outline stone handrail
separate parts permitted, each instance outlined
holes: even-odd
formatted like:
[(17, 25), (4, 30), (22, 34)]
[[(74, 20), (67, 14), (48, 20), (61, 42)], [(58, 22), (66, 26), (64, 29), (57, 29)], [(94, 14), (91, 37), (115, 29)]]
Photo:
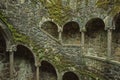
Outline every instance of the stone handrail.
[(112, 60), (109, 60), (105, 58), (94, 56), (84, 56), (84, 58), (83, 58), (87, 69), (96, 74), (97, 74), (101, 75), (100, 74), (107, 80), (120, 80), (120, 76), (119, 78), (120, 74), (120, 62)]
[(41, 28), (39, 29), (49, 37), (58, 43), (61, 44), (59, 40), (55, 38), (42, 29)]

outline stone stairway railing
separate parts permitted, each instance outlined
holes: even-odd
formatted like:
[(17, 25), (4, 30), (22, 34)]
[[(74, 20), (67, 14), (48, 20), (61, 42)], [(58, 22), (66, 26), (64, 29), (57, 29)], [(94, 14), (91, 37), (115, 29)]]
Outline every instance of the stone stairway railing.
[(48, 33), (42, 29), (39, 29), (44, 33), (48, 36), (48, 37), (57, 42), (61, 44), (59, 40)]
[[(120, 79), (119, 75), (120, 77), (120, 63), (116, 61), (112, 60), (108, 60), (105, 58), (98, 57), (94, 56), (84, 56), (83, 61), (84, 61), (86, 66), (86, 71), (87, 69), (90, 73), (91, 71), (91, 74), (95, 74), (97, 75), (105, 78), (105, 80), (118, 80)], [(60, 52), (61, 54), (65, 54), (63, 55), (67, 57), (64, 58), (69, 57), (70, 59), (74, 59), (75, 57), (75, 60), (72, 60), (77, 63), (76, 61), (80, 61), (81, 60), (77, 58), (80, 57), (81, 51), (81, 46), (72, 45), (68, 45), (64, 44), (66, 45), (60, 43), (60, 41), (49, 34), (45, 31), (41, 30), (40, 34), (41, 33), (43, 33), (45, 34), (41, 36), (44, 37), (44, 35), (46, 39), (47, 37), (46, 41), (42, 42), (43, 39), (42, 38), (40, 44), (45, 45), (45, 43), (50, 43), (48, 42), (52, 41), (54, 42), (50, 44), (47, 46), (52, 46), (52, 48), (54, 48)], [(75, 56), (71, 55), (74, 54), (73, 53), (78, 55)], [(97, 78), (95, 79), (97, 80)], [(77, 56), (79, 57), (76, 57)]]
[(84, 56), (84, 61), (88, 70), (92, 72), (102, 76), (107, 80), (120, 80), (120, 62), (119, 62), (112, 60), (108, 60), (104, 58), (93, 56)]

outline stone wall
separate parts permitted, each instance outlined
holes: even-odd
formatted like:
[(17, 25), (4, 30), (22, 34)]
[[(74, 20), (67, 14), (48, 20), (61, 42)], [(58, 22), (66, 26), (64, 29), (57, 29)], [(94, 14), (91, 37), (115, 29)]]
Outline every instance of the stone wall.
[[(55, 60), (47, 60), (52, 62), (50, 63), (54, 63), (57, 69), (58, 67), (57, 65), (59, 64), (59, 67), (63, 68), (64, 67), (61, 67), (62, 64), (66, 64), (64, 63), (62, 63), (62, 59), (59, 60), (59, 57), (53, 56), (58, 54), (64, 56), (63, 61), (64, 62), (64, 60), (67, 60), (71, 62), (70, 65), (66, 63), (68, 67), (70, 69), (64, 69), (67, 70), (71, 70), (79, 72), (81, 69), (81, 65), (83, 65), (82, 51), (81, 44), (75, 45), (62, 45), (58, 39), (57, 40), (52, 38), (47, 34), (40, 29), (40, 24), (42, 21), (43, 23), (45, 19), (50, 18), (46, 16), (50, 15), (47, 13), (46, 15), (46, 11), (43, 6), (40, 2), (34, 2), (34, 0), (26, 0), (28, 1), (22, 0), (17, 1), (9, 0), (10, 1), (1, 0), (0, 7), (0, 11), (5, 17), (9, 23), (13, 25), (16, 30), (21, 34), (23, 34), (29, 37), (30, 39), (31, 40), (35, 42), (35, 45), (39, 46), (40, 49), (44, 49), (45, 51), (46, 52), (42, 52), (43, 55), (48, 55), (47, 58), (51, 56), (49, 55), (54, 55), (49, 59), (56, 58), (54, 59), (59, 62), (56, 63), (51, 61), (54, 61)], [(86, 24), (88, 20), (94, 17), (99, 17), (103, 19), (104, 19), (106, 14), (105, 13), (101, 16), (99, 16), (99, 10), (98, 10), (94, 7), (95, 5), (95, 0), (90, 2), (89, 3), (87, 7), (84, 6), (85, 4), (84, 0), (82, 4), (80, 7), (81, 9), (80, 8), (81, 13), (76, 16), (78, 17), (71, 16), (72, 18), (79, 22), (81, 28), (81, 32), (85, 28), (85, 24)], [(95, 51), (100, 51), (101, 53), (101, 49), (97, 48), (99, 49)], [(36, 54), (38, 53), (33, 53), (38, 56), (39, 54), (42, 55), (40, 54), (42, 53)], [(93, 49), (97, 47), (100, 43), (98, 44), (98, 45), (92, 48)], [(63, 24), (61, 25), (58, 26), (62, 28)], [(71, 67), (72, 64), (74, 64), (74, 67)], [(102, 41), (98, 41), (100, 42), (103, 44), (105, 44), (101, 42)], [(104, 51), (104, 49), (106, 48), (102, 47)], [(117, 73), (119, 76), (119, 71)], [(65, 20), (67, 21), (64, 24), (68, 21), (70, 20)], [(101, 35), (105, 35), (104, 33)], [(51, 19), (50, 19), (51, 21), (53, 20)], [(92, 47), (94, 45), (93, 43)], [(71, 17), (70, 19), (71, 22)], [(33, 47), (32, 45), (31, 48)], [(96, 52), (91, 52), (94, 53)], [(85, 65), (88, 66), (90, 65)], [(85, 74), (87, 73), (82, 73)], [(120, 78), (115, 78), (118, 79)], [(89, 50), (88, 52), (90, 52)], [(91, 42), (92, 44), (92, 41)], [(86, 45), (87, 47), (87, 44)], [(39, 52), (39, 49), (38, 50)], [(99, 54), (100, 56), (100, 53)], [(76, 67), (77, 65), (77, 68)]]

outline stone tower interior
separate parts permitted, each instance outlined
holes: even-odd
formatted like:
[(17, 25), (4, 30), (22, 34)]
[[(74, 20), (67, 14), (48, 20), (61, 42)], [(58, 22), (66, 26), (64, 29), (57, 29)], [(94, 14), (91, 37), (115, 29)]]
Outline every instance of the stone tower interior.
[(113, 15), (108, 15), (109, 10), (104, 10), (96, 7), (96, 0), (0, 0), (0, 80), (120, 80), (120, 11)]

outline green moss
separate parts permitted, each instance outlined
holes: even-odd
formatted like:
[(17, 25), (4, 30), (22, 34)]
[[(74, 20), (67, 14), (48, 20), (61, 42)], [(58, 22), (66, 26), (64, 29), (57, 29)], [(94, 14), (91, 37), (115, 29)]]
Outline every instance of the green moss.
[(75, 72), (79, 73), (79, 74), (87, 76), (92, 78), (95, 79), (97, 78), (101, 80), (103, 80), (105, 79), (101, 76), (91, 72), (85, 69), (81, 69), (78, 65), (77, 67), (76, 64), (71, 62), (71, 60), (67, 59), (62, 55), (58, 54), (60, 53), (56, 54), (53, 54), (49, 52), (49, 54), (46, 54), (44, 51), (44, 56), (43, 60), (49, 61), (49, 62), (53, 64), (55, 68), (57, 68), (59, 72), (68, 71), (72, 70), (71, 71), (73, 70)]
[(37, 45), (36, 44), (36, 43), (27, 36), (23, 34), (19, 33), (20, 32), (16, 30), (13, 26), (12, 24), (11, 26), (11, 24), (7, 22), (7, 20), (4, 16), (4, 14), (3, 16), (1, 12), (0, 14), (0, 18), (5, 24), (9, 29), (11, 31), (12, 37), (14, 41), (13, 41), (15, 44), (18, 43), (26, 44), (27, 46), (32, 47), (33, 52), (37, 54), (36, 55), (37, 57), (40, 52), (39, 51), (40, 47)]
[(103, 8), (101, 9), (109, 10), (109, 13), (108, 14), (113, 16), (120, 12), (120, 0), (116, 0), (110, 1), (112, 0), (107, 0), (101, 1), (103, 0), (98, 0), (96, 4), (98, 8)]
[(56, 1), (56, 0), (51, 1), (51, 2), (40, 0), (40, 1), (47, 10), (49, 14), (49, 18), (54, 20), (54, 21), (60, 25), (62, 25), (65, 21), (69, 20), (72, 16), (72, 13), (71, 15), (72, 11), (72, 10), (68, 5), (63, 7), (62, 4), (61, 0)]
[(7, 26), (10, 30), (12, 34), (14, 42), (21, 42), (25, 43), (29, 42), (29, 41), (28, 37), (22, 34), (18, 33), (18, 32), (11, 24), (7, 22), (7, 20), (2, 14), (1, 12), (0, 14), (0, 18)]

